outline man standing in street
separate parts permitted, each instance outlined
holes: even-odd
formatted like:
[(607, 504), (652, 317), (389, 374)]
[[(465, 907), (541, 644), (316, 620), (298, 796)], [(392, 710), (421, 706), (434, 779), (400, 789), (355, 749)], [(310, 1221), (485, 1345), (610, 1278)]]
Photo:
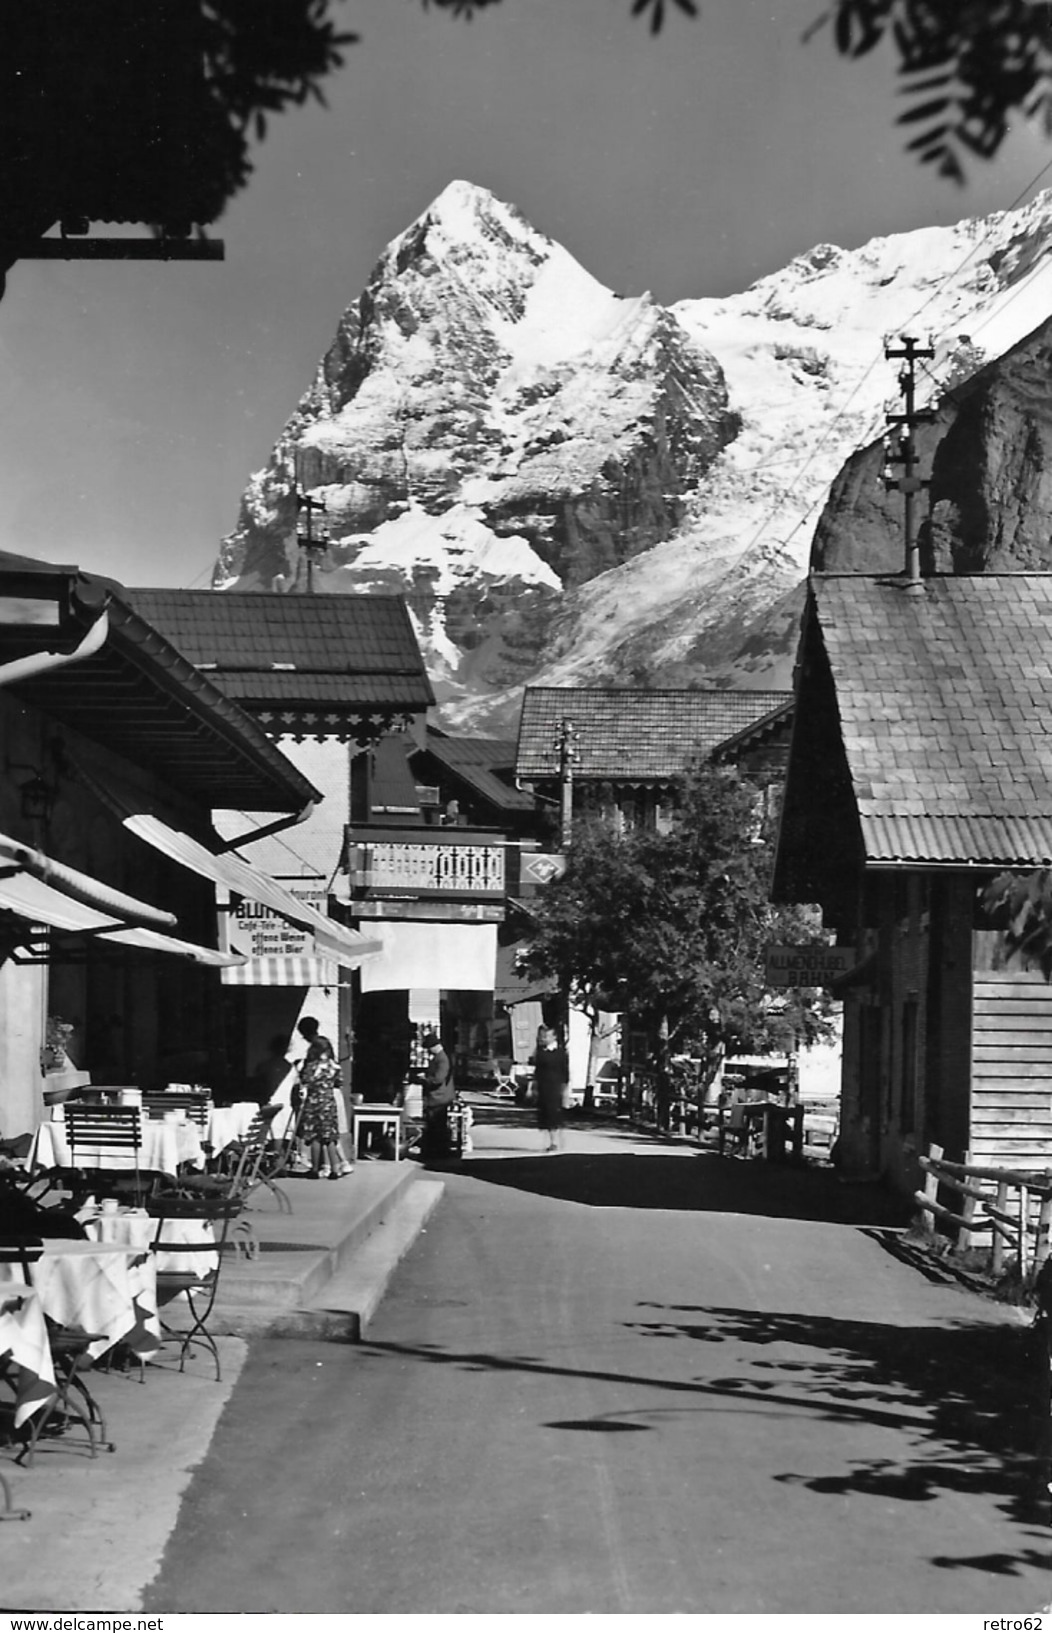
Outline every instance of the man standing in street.
[(432, 1030), (425, 1035), (424, 1041), (430, 1055), (424, 1076), (423, 1089), (424, 1129), (421, 1148), (426, 1157), (445, 1157), (450, 1154), (451, 1146), (448, 1112), (455, 1098), (451, 1064), (438, 1034)]

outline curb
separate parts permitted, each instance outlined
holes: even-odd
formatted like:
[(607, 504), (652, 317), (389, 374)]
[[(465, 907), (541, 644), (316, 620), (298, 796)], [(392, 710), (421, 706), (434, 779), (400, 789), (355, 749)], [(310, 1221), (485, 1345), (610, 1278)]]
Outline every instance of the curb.
[(381, 1302), (395, 1269), (414, 1243), (445, 1191), (442, 1181), (418, 1179), (396, 1199), (394, 1207), (363, 1243), (308, 1301), (295, 1309), (245, 1305), (225, 1305), (212, 1329), (241, 1337), (300, 1338), (356, 1344)]

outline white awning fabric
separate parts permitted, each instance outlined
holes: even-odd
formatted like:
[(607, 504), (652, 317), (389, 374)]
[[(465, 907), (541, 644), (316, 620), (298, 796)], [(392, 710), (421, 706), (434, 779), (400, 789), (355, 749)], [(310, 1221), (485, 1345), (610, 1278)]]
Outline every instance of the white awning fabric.
[(192, 837), (149, 814), (136, 814), (124, 817), (124, 826), (135, 835), (183, 866), (246, 900), (266, 906), (290, 923), (310, 932), (318, 956), (333, 961), (346, 968), (356, 967), (380, 953), (383, 945), (378, 937), (369, 937), (338, 924), (295, 896), (289, 889), (229, 852), (218, 856)]
[(103, 914), (86, 906), (28, 874), (23, 873), (0, 881), (0, 907), (16, 914), (32, 923), (67, 931), (97, 931), (104, 928), (120, 928), (123, 922), (111, 914)]
[(335, 987), (350, 981), (341, 982), (339, 966), (333, 961), (306, 955), (271, 955), (260, 957), (250, 957), (237, 967), (224, 970), (221, 979), (224, 984), (245, 986), (318, 987)]
[(493, 992), (496, 967), (497, 925), (437, 922), (377, 921), (374, 926), (382, 941), (382, 955), (364, 966), (361, 973), (362, 991), (432, 989)]
[(225, 976), (233, 967), (245, 963), (243, 956), (206, 947), (162, 934), (144, 927), (133, 927), (129, 929), (102, 933), (97, 939), (114, 942), (146, 951), (151, 951), (185, 958), (201, 966), (221, 969)]
[(40, 925), (66, 932), (90, 934), (100, 941), (111, 941), (143, 950), (180, 956), (207, 967), (226, 967), (246, 962), (240, 955), (222, 952), (169, 936), (145, 926), (131, 926), (110, 914), (104, 914), (66, 895), (61, 891), (25, 872), (8, 879), (0, 879), (0, 908), (16, 914), (32, 925)]
[(10, 869), (18, 869), (17, 878), (38, 881), (68, 902), (81, 904), (96, 915), (126, 923), (139, 923), (156, 928), (173, 928), (177, 922), (175, 915), (130, 896), (35, 849), (6, 835), (0, 834), (0, 874)]

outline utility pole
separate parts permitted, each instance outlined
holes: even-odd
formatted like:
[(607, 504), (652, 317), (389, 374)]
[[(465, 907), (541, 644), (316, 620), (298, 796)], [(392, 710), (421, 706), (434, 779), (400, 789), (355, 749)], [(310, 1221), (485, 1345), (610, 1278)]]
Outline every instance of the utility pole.
[(928, 481), (917, 476), (916, 471), (919, 461), (913, 437), (915, 426), (933, 421), (934, 415), (931, 409), (916, 409), (916, 363), (919, 359), (935, 357), (932, 347), (921, 347), (915, 338), (903, 335), (898, 349), (885, 342), (885, 357), (890, 360), (901, 359), (903, 364), (899, 374), (899, 384), (903, 400), (904, 413), (887, 415), (888, 426), (901, 428), (894, 451), (887, 451), (888, 464), (902, 466), (901, 476), (885, 476), (885, 489), (902, 493), (904, 501), (905, 575), (908, 587), (920, 586), (919, 553), (916, 536), (915, 496), (929, 485)]
[(576, 732), (571, 719), (563, 718), (556, 736), (554, 746), (559, 758), (560, 802), (560, 843), (563, 850), (568, 849), (572, 838), (573, 810), (573, 784), (574, 766), (579, 760)]
[(297, 513), (306, 510), (306, 532), (297, 533), (297, 544), (306, 557), (306, 594), (312, 594), (314, 587), (314, 566), (316, 557), (320, 558), (328, 548), (330, 541), (323, 525), (319, 527), (318, 533), (314, 534), (313, 519), (316, 513), (322, 515), (326, 513), (326, 507), (323, 501), (314, 498), (302, 491), (297, 484), (295, 491)]

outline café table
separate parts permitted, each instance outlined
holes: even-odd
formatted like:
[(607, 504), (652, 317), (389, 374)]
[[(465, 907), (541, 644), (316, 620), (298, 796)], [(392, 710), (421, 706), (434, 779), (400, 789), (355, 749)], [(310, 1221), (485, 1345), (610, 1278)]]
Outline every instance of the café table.
[(370, 1127), (378, 1127), (382, 1133), (388, 1130), (393, 1139), (395, 1152), (394, 1160), (399, 1162), (401, 1155), (402, 1107), (388, 1103), (358, 1103), (351, 1106), (351, 1147), (356, 1159), (359, 1154), (359, 1134), (361, 1130)]
[[(215, 1242), (215, 1229), (209, 1220), (170, 1215), (161, 1221), (159, 1244), (166, 1249), (153, 1254), (156, 1271), (181, 1271), (189, 1267), (196, 1273), (207, 1274), (218, 1268), (219, 1256), (200, 1252), (179, 1255), (179, 1244), (195, 1246)], [(158, 1219), (142, 1209), (124, 1208), (115, 1210), (104, 1207), (90, 1206), (80, 1210), (76, 1216), (92, 1241), (148, 1251), (158, 1234)]]
[(213, 1153), (217, 1156), (231, 1144), (244, 1139), (260, 1108), (257, 1102), (241, 1102), (226, 1106), (212, 1106), (204, 1132), (205, 1141), (211, 1146)]
[[(60, 1326), (102, 1335), (87, 1347), (86, 1354), (94, 1360), (120, 1341), (141, 1358), (156, 1352), (161, 1343), (154, 1258), (149, 1252), (135, 1247), (63, 1238), (43, 1238), (43, 1254), (33, 1262), (32, 1280), (44, 1314)], [(25, 1285), (19, 1266), (0, 1263), (0, 1296), (7, 1296), (9, 1284)]]
[(56, 1394), (55, 1376), (44, 1312), (39, 1295), (34, 1289), (21, 1286), (0, 1288), (0, 1368), (5, 1369), (8, 1381), (14, 1392), (14, 1427), (19, 1430), (34, 1413), (46, 1405)]
[[(174, 1177), (183, 1165), (199, 1168), (205, 1164), (199, 1126), (176, 1113), (170, 1113), (159, 1119), (144, 1117), (140, 1122), (139, 1172), (163, 1172)], [(38, 1125), (27, 1160), (30, 1173), (39, 1168), (70, 1168), (71, 1156), (64, 1120), (48, 1119)], [(95, 1145), (77, 1148), (77, 1167), (81, 1169), (97, 1168), (121, 1172), (134, 1172), (134, 1158), (125, 1147), (111, 1149), (102, 1141)]]

